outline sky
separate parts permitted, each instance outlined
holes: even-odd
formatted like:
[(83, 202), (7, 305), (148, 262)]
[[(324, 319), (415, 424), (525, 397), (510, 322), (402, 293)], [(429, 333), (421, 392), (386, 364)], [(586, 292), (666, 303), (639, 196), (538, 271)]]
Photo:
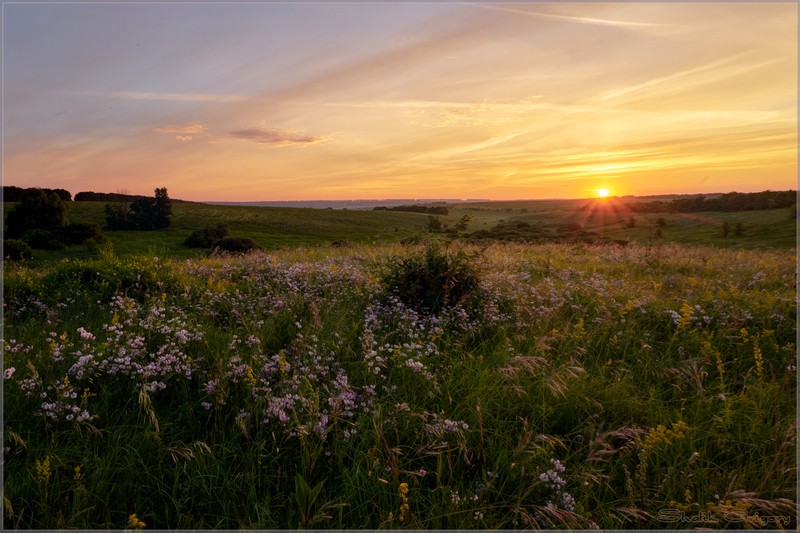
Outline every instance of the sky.
[(583, 3), (325, 2), (209, 4), (185, 3), (3, 3), (3, 185), (151, 195), (155, 187), (167, 187), (171, 198), (200, 201), (423, 198), (531, 199), (592, 197), (600, 188), (621, 195), (780, 190), (797, 188), (797, 3)]

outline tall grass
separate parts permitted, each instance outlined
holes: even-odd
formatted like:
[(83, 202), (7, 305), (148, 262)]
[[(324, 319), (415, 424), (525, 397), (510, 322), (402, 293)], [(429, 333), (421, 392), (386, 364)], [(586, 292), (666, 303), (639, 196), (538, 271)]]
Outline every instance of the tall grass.
[[(725, 251), (707, 248), (567, 245), (463, 247), (445, 252), (391, 245), (337, 249), (305, 248), (231, 258), (172, 260), (144, 256), (64, 262), (37, 269), (8, 265), (4, 280), (4, 528), (226, 528), (686, 528), (700, 525), (713, 528), (796, 527), (796, 262), (792, 252)], [(444, 273), (473, 275), (478, 284), (434, 307), (399, 297), (398, 284)], [(401, 276), (403, 264), (414, 276)]]

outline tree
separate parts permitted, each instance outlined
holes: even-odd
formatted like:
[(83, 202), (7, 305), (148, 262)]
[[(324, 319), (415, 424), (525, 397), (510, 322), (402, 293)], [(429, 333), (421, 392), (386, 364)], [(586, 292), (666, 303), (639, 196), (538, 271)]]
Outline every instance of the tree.
[(155, 203), (153, 212), (154, 216), (154, 222), (157, 229), (165, 228), (171, 226), (172, 208), (172, 203), (170, 199), (166, 188), (155, 188)]
[(68, 206), (56, 192), (39, 189), (28, 189), (21, 199), (20, 203), (8, 212), (6, 236), (13, 239), (18, 238), (27, 231), (33, 229), (48, 229), (65, 226), (67, 218)]
[(442, 231), (442, 224), (438, 216), (429, 215), (428, 222), (426, 228), (427, 231), (433, 233)]
[(468, 224), (472, 218), (470, 214), (466, 214), (454, 225), (454, 229), (458, 232), (466, 231)]
[(155, 194), (154, 198), (143, 197), (137, 198), (127, 206), (118, 204), (107, 204), (105, 209), (107, 226), (112, 229), (151, 230), (165, 228), (171, 226), (172, 204), (166, 188), (158, 188), (154, 190)]

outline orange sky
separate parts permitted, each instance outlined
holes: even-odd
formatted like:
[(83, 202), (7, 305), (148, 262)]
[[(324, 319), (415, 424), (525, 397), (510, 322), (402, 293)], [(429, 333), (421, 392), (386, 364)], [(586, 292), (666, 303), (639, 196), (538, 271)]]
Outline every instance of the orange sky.
[(796, 3), (623, 3), (357, 4), (120, 5), (106, 4), (4, 5), (3, 184), (112, 192), (120, 190), (149, 195), (155, 187), (166, 186), (175, 199), (221, 201), (381, 198), (473, 198), (502, 199), (594, 196), (600, 187), (618, 195), (790, 189), (797, 186), (797, 9)]

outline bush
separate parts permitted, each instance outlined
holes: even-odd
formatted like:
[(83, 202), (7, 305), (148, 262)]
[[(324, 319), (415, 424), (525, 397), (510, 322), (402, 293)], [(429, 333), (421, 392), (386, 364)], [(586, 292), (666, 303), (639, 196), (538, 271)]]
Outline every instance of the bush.
[(30, 246), (26, 243), (20, 240), (12, 239), (4, 240), (3, 251), (3, 259), (13, 261), (27, 260), (33, 258), (33, 252)]
[(213, 246), (215, 251), (231, 253), (245, 253), (249, 251), (258, 249), (258, 247), (252, 239), (244, 237), (225, 237), (215, 242)]
[(215, 242), (227, 236), (229, 231), (225, 225), (220, 224), (215, 227), (207, 227), (193, 231), (184, 241), (185, 246), (193, 248), (211, 248)]
[(96, 242), (102, 242), (103, 238), (100, 226), (94, 223), (72, 223), (60, 229), (61, 240), (68, 245), (79, 244), (83, 244), (88, 240), (92, 240)]
[(478, 288), (479, 276), (474, 266), (475, 258), (462, 251), (454, 254), (443, 251), (437, 244), (431, 244), (422, 252), (400, 260), (393, 264), (382, 282), (391, 294), (399, 298), (402, 302), (418, 311), (437, 314), (447, 307), (457, 305), (472, 294)]
[(65, 248), (66, 244), (55, 231), (44, 229), (29, 229), (21, 237), (21, 239), (34, 249), (47, 250), (61, 250)]
[(42, 229), (65, 226), (68, 207), (56, 192), (39, 189), (29, 189), (24, 194), (19, 204), (12, 208), (8, 213), (6, 221), (7, 226), (6, 235), (11, 238), (18, 239), (28, 230), (35, 229)]

